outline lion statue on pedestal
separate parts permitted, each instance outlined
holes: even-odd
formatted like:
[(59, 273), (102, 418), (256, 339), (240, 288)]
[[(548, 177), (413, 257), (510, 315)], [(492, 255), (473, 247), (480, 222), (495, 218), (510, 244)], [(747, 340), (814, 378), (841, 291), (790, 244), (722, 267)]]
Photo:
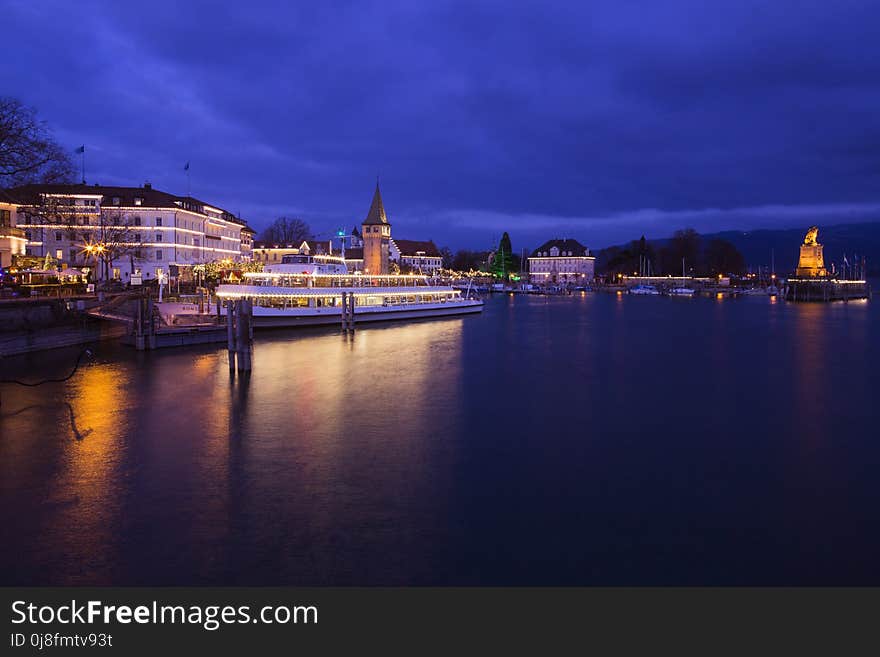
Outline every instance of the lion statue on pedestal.
[(810, 227), (805, 236), (803, 244), (807, 246), (815, 246), (819, 243), (817, 241), (818, 229), (817, 225)]

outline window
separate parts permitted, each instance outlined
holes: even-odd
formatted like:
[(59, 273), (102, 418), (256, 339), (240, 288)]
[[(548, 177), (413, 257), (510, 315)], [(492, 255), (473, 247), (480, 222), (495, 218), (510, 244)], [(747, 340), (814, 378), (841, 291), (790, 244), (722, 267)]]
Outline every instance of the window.
[(162, 222), (162, 217), (156, 217), (155, 221), (156, 223), (154, 224), (158, 227), (160, 227), (163, 225)]
[(137, 206), (141, 206), (143, 203), (143, 198), (139, 197), (135, 197), (134, 200), (134, 205)]
[(133, 219), (134, 225), (137, 226), (141, 226), (141, 219), (139, 216), (135, 216)]
[(140, 234), (136, 233), (133, 236), (133, 241), (138, 243), (141, 242), (141, 238)]
[(0, 210), (0, 226), (5, 226), (7, 227), (11, 225), (11, 211), (7, 210)]
[(55, 241), (59, 241), (58, 242), (62, 241), (62, 232), (55, 232)]
[(63, 256), (63, 252), (62, 249), (57, 249), (56, 252), (56, 259), (61, 260), (62, 260)]
[(69, 260), (71, 263), (76, 261), (77, 251), (78, 250), (74, 248), (70, 248), (72, 249), (69, 249)]
[(120, 197), (112, 197), (112, 204), (118, 206), (119, 206), (121, 201)]
[(156, 253), (156, 260), (162, 260), (163, 256), (163, 251), (161, 250), (157, 250)]
[(155, 236), (155, 241), (158, 242), (162, 242), (162, 234), (160, 233), (156, 233)]
[(197, 247), (200, 246), (200, 239), (194, 237), (193, 240), (193, 245)]

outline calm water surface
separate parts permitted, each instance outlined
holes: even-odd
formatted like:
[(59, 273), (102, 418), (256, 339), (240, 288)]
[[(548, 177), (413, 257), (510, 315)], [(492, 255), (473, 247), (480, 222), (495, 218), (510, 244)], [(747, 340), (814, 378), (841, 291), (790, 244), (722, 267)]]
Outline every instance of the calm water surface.
[[(0, 409), (0, 584), (880, 584), (880, 444), (877, 437), (878, 303), (795, 305), (763, 299), (670, 299), (588, 295), (569, 298), (493, 298), (479, 317), (361, 328), (352, 342), (330, 331), (259, 334), (251, 378), (230, 380), (225, 351), (213, 347), (145, 353), (103, 345), (70, 382), (29, 389), (4, 384)], [(77, 350), (3, 360), (4, 376), (66, 374)]]

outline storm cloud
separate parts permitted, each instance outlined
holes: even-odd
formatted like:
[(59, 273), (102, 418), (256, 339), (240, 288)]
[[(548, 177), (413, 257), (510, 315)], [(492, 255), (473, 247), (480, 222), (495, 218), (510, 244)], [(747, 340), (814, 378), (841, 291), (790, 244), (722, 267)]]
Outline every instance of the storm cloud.
[(877, 219), (880, 203), (880, 6), (871, 1), (604, 2), (502, 2), (140, 3), (1, 0), (5, 42), (0, 91), (36, 107), (70, 149), (86, 143), (88, 182), (153, 185), (179, 194), (187, 191), (183, 165), (190, 160), (193, 194), (239, 213), (258, 229), (279, 214), (300, 214), (321, 234), (359, 223), (366, 213), (377, 174), (395, 234), (460, 247), (484, 248), (507, 229), (517, 249), (554, 236), (572, 236), (594, 247), (642, 235), (660, 237), (686, 225), (705, 231)]

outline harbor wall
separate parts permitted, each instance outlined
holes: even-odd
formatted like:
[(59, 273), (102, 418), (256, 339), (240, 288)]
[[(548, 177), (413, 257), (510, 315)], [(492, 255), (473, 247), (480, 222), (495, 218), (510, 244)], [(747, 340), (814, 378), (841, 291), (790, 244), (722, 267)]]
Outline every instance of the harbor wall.
[(82, 344), (120, 336), (124, 331), (124, 327), (107, 324), (89, 317), (85, 312), (95, 303), (95, 299), (43, 299), (37, 300), (24, 299), (20, 300), (5, 300), (0, 303), (0, 356), (6, 356)]
[(790, 279), (786, 282), (785, 295), (786, 301), (803, 302), (818, 302), (843, 301), (870, 298), (871, 294), (870, 284), (865, 281), (810, 280), (796, 280)]

